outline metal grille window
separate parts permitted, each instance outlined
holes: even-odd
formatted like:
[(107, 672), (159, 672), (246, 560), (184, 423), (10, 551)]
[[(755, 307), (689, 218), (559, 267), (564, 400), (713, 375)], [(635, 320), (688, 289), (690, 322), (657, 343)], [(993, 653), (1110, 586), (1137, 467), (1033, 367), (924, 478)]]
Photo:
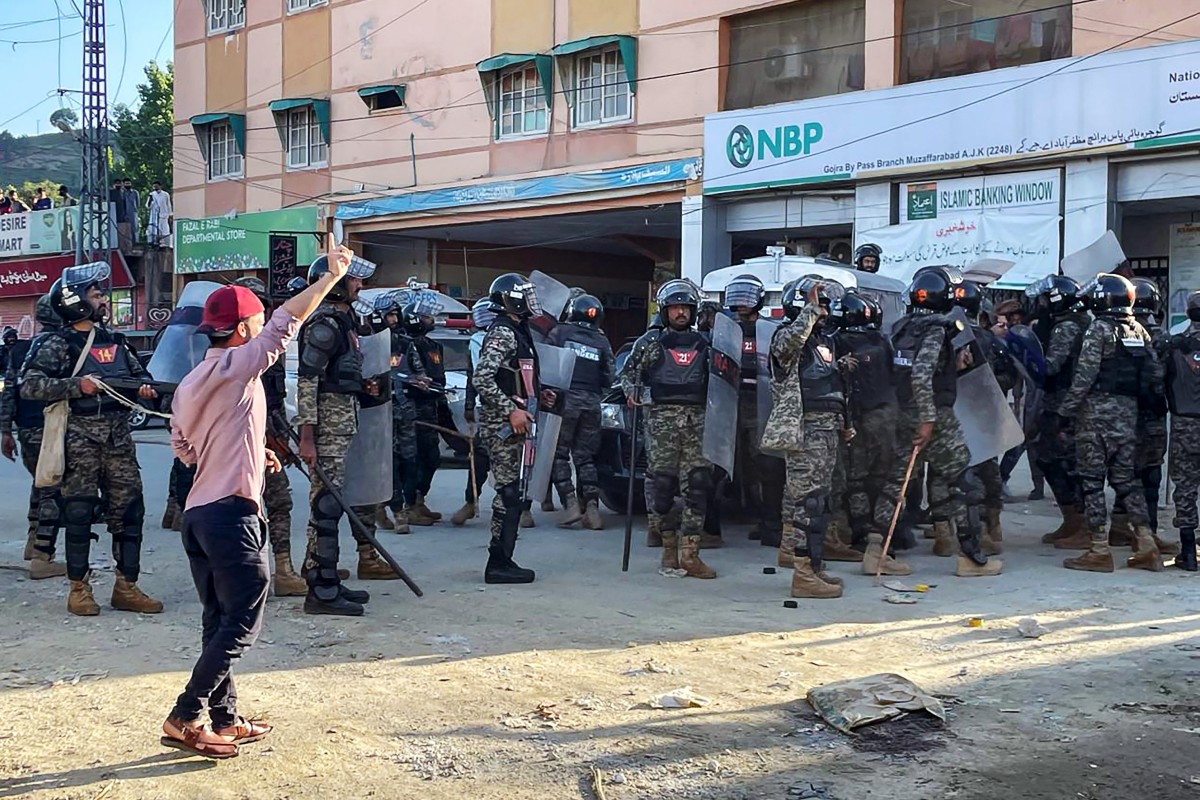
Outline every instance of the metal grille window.
[(630, 89), (622, 56), (617, 46), (581, 54), (576, 60), (575, 75), (575, 100), (574, 121), (576, 128), (629, 120), (631, 116)]
[(501, 74), (496, 84), (498, 113), (497, 118), (498, 138), (513, 137), (547, 132), (549, 119), (546, 98), (536, 68), (531, 64)]
[(315, 110), (310, 106), (289, 110), (287, 121), (287, 166), (292, 169), (300, 169), (326, 166), (328, 159), (328, 147), (323, 137)]
[(207, 158), (209, 180), (215, 180), (241, 176), (243, 172), (243, 157), (239, 150), (237, 142), (230, 125), (226, 123), (214, 123), (209, 126), (207, 138), (208, 147)]
[(303, 11), (320, 6), (326, 5), (329, 0), (287, 0), (287, 7), (288, 13), (294, 13)]
[(225, 32), (245, 26), (245, 0), (205, 0), (207, 15), (207, 31), (209, 35)]

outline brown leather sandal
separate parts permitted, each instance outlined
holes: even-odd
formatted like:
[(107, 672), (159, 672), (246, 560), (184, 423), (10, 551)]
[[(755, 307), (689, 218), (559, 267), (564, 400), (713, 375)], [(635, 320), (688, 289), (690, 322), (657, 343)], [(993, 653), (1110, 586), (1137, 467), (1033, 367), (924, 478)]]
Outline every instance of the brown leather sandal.
[(239, 717), (234, 725), (212, 731), (219, 736), (232, 740), (234, 744), (239, 745), (255, 742), (262, 740), (273, 730), (273, 726), (258, 719), (247, 719)]
[(217, 760), (229, 759), (239, 755), (238, 744), (223, 738), (206, 727), (190, 724), (174, 719), (168, 719), (163, 726), (164, 735), (159, 740), (165, 746), (189, 752), (208, 759)]

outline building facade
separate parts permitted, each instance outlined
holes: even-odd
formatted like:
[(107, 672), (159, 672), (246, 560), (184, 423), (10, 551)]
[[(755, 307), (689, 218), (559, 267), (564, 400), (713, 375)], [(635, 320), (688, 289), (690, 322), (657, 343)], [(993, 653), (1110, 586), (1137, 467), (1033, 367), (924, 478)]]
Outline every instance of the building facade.
[[(468, 299), (479, 295), (499, 271), (541, 269), (604, 297), (617, 337), (640, 328), (654, 284), (680, 272), (696, 278), (781, 243), (800, 253), (846, 258), (870, 230), (914, 259), (934, 253), (920, 237), (964, 240), (949, 248), (987, 254), (984, 242), (1015, 240), (1022, 269), (1042, 269), (1113, 229), (1136, 268), (1164, 272), (1173, 244), (1188, 240), (1195, 185), (1188, 102), (1200, 89), (1187, 66), (1200, 25), (1200, 0), (1160, 3), (1145, 0), (803, 0), (799, 2), (580, 0), (191, 0), (176, 5), (176, 211), (181, 222), (177, 269), (267, 270), (273, 254), (316, 246), (307, 226), (260, 213), (307, 208), (313, 231), (338, 232), (380, 265), (379, 285), (396, 285), (413, 275)], [(237, 259), (189, 258), (185, 235), (201, 246), (228, 248)]]

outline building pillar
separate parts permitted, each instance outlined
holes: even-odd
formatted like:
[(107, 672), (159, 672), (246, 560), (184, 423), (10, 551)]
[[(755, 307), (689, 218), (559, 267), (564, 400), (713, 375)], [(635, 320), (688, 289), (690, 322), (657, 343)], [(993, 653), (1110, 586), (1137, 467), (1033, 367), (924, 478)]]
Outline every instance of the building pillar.
[(681, 248), (681, 275), (700, 286), (706, 273), (731, 265), (731, 239), (725, 228), (725, 211), (722, 203), (702, 195), (688, 195), (682, 201)]
[(889, 87), (895, 85), (897, 56), (900, 48), (898, 16), (896, 0), (865, 0), (865, 43), (864, 48), (865, 90)]
[(1063, 255), (1068, 255), (1084, 248), (1099, 239), (1113, 224), (1115, 204), (1115, 195), (1107, 157), (1068, 161), (1065, 168), (1063, 241)]

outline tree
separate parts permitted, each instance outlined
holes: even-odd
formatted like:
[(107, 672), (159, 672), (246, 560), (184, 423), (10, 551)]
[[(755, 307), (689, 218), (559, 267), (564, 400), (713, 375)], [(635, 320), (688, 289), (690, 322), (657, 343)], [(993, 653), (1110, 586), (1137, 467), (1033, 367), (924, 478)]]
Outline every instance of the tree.
[(172, 151), (174, 107), (173, 96), (174, 69), (170, 62), (164, 70), (152, 61), (145, 68), (146, 81), (137, 86), (139, 100), (135, 109), (122, 104), (116, 105), (113, 110), (112, 142), (117, 154), (111, 178), (129, 178), (140, 192), (147, 193), (153, 181), (160, 181), (168, 191), (173, 187)]

